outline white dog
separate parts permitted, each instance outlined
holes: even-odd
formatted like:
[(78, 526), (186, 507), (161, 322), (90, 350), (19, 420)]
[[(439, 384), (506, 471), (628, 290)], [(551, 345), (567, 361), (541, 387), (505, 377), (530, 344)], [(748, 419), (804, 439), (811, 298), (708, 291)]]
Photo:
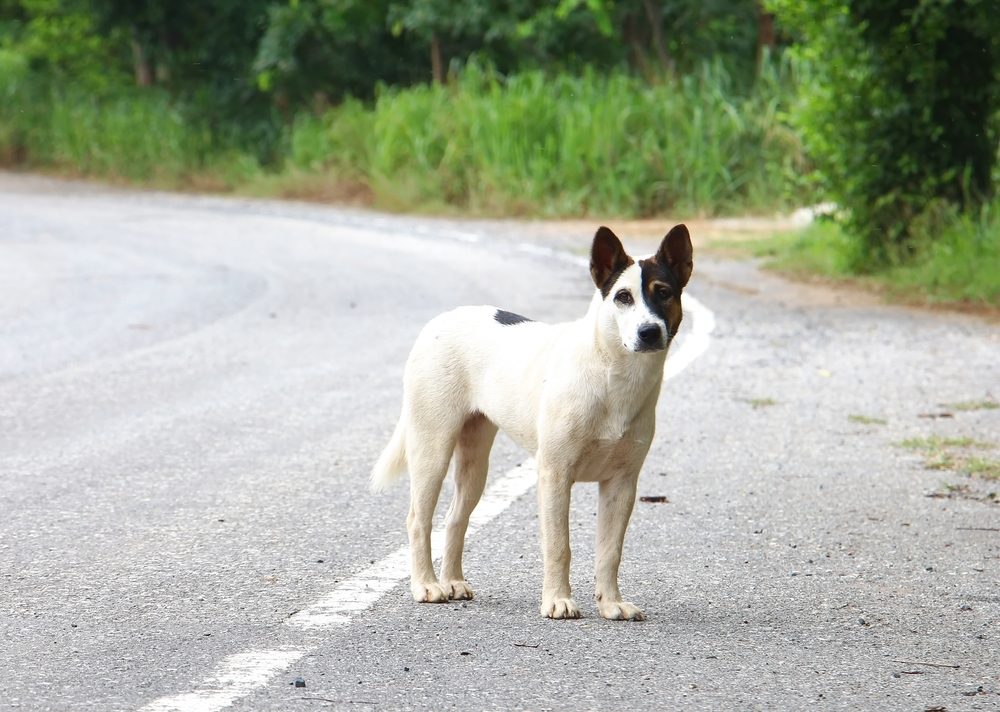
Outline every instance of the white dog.
[[(405, 367), (402, 414), (392, 437), (373, 469), (370, 485), (378, 492), (406, 469), (411, 477), (411, 500), (407, 520), (411, 557), (411, 592), (418, 603), (473, 598), (462, 571), (464, 538), (470, 515), (484, 491), (491, 448), (498, 428), (536, 456), (544, 575), (540, 614), (553, 618), (577, 618), (581, 613), (570, 592), (569, 512), (571, 485), (583, 481), (599, 481), (596, 565), (596, 599), (601, 617), (612, 619), (643, 620), (641, 609), (621, 599), (617, 578), (624, 536), (634, 503), (639, 472), (651, 444), (666, 352), (682, 318), (681, 293), (692, 272), (692, 246), (687, 228), (678, 224), (666, 235), (654, 257), (634, 262), (610, 228), (600, 227), (593, 240), (590, 271), (597, 289), (586, 315), (575, 322), (547, 325), (489, 306), (459, 308), (432, 319), (419, 334)], [(440, 580), (434, 574), (430, 542), (433, 513), (452, 457), (455, 461), (455, 494), (447, 516), (446, 541)]]

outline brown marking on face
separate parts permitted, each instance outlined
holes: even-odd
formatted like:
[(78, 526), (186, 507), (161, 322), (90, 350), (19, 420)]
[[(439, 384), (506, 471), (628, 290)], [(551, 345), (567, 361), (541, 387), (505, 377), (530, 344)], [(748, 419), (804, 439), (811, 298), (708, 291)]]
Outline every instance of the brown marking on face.
[[(661, 262), (658, 254), (650, 259), (640, 260), (642, 287), (642, 297), (651, 312), (661, 318), (668, 327), (670, 337), (676, 334), (683, 315), (681, 304), (681, 288), (680, 281), (675, 273)], [(661, 293), (664, 288), (667, 294)]]
[(665, 236), (656, 254), (652, 258), (638, 261), (641, 269), (642, 296), (650, 311), (663, 319), (669, 330), (668, 339), (676, 334), (683, 316), (681, 300), (682, 291), (690, 277), (693, 268), (692, 251), (689, 233), (684, 225), (677, 225)]

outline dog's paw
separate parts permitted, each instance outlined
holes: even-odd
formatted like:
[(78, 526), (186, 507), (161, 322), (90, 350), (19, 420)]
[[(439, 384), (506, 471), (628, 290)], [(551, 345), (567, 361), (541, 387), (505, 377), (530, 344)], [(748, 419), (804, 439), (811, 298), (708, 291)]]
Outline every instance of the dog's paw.
[(644, 615), (640, 609), (631, 603), (622, 601), (598, 601), (599, 612), (602, 617), (609, 620), (618, 620), (641, 621), (645, 620)]
[(540, 612), (542, 616), (554, 619), (575, 619), (580, 618), (581, 614), (580, 610), (576, 603), (570, 598), (556, 598), (543, 601), (540, 608)]
[(442, 586), (437, 583), (417, 583), (411, 583), (411, 592), (415, 601), (423, 603), (443, 603), (448, 601), (448, 593)]
[(441, 583), (442, 587), (450, 600), (472, 600), (474, 596), (473, 591), (467, 582), (463, 580), (452, 580)]

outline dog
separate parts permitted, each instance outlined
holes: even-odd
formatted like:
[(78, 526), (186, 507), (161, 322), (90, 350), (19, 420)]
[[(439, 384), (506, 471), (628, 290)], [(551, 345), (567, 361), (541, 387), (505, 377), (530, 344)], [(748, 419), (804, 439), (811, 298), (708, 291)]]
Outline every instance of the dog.
[[(681, 296), (693, 270), (691, 239), (686, 225), (672, 227), (652, 257), (635, 261), (627, 254), (618, 237), (607, 227), (599, 227), (592, 242), (590, 271), (596, 290), (584, 318), (550, 326), (491, 306), (461, 307), (428, 321), (417, 338), (405, 366), (402, 413), (389, 442), (371, 472), (371, 487), (377, 493), (408, 469), (411, 493), (407, 523), (411, 564), (411, 592), (416, 602), (443, 602), (474, 597), (461, 568), (464, 542), (470, 515), (485, 489), (491, 447), (499, 428), (536, 457), (538, 475), (538, 499), (544, 574), (540, 615), (555, 619), (579, 618), (581, 612), (570, 591), (569, 505), (574, 482), (599, 482), (596, 560), (596, 600), (601, 617), (616, 620), (644, 620), (639, 607), (622, 599), (617, 580), (624, 538), (636, 495), (638, 475), (654, 436), (655, 414), (667, 351), (682, 320)], [(440, 579), (434, 573), (431, 551), (432, 517), (451, 459), (455, 461), (455, 490), (446, 521), (446, 540)]]

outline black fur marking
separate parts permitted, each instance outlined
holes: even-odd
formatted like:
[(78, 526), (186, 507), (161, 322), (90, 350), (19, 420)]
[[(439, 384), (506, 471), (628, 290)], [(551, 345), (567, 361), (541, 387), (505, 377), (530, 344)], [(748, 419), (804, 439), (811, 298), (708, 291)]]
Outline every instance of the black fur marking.
[(498, 309), (493, 318), (499, 323), (503, 325), (515, 325), (526, 322), (532, 322), (533, 320), (518, 314), (504, 310)]
[[(682, 312), (680, 307), (682, 287), (679, 277), (674, 271), (655, 257), (651, 259), (640, 260), (642, 292), (642, 298), (652, 313), (663, 319), (670, 331), (670, 337), (675, 334), (681, 320)], [(656, 282), (668, 285), (671, 291), (671, 296), (667, 299), (662, 299), (656, 294), (655, 287)]]
[(611, 272), (605, 282), (599, 287), (603, 298), (607, 298), (612, 288), (625, 270), (634, 263), (629, 257), (629, 261)]

